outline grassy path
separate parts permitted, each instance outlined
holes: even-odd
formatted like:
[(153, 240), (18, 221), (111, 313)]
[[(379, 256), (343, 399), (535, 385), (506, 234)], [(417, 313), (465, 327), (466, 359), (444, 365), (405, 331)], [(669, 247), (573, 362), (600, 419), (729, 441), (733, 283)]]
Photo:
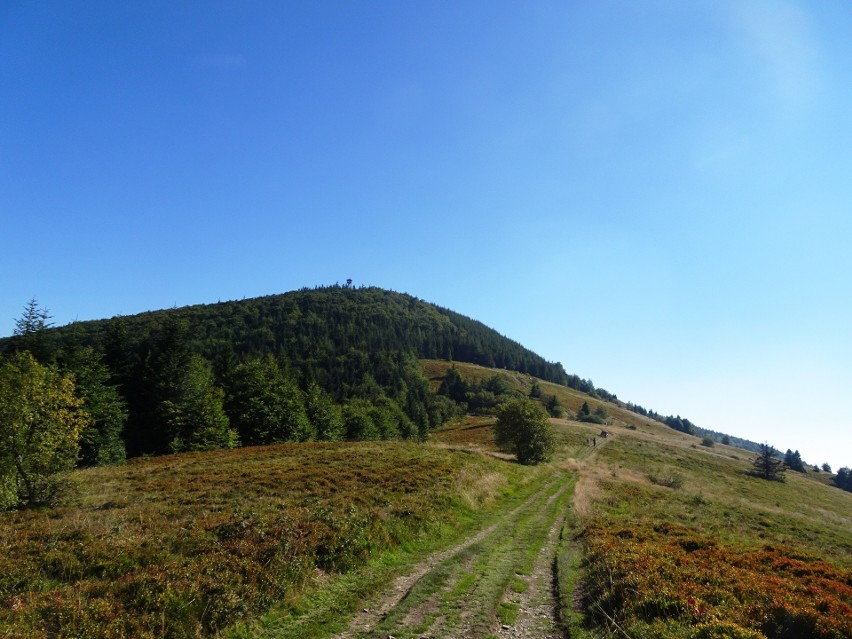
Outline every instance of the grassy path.
[[(539, 639), (559, 639), (565, 636), (564, 630), (560, 625), (559, 587), (556, 561), (557, 549), (565, 518), (557, 516), (550, 528), (546, 542), (536, 558), (530, 573), (516, 577), (505, 596), (503, 605), (509, 609), (517, 609), (517, 619), (511, 624), (502, 624), (497, 633), (500, 639), (534, 638)], [(558, 495), (554, 495), (549, 499), (555, 499)]]
[[(393, 585), (374, 609), (357, 616), (346, 631), (337, 636), (341, 639), (369, 639), (392, 636), (402, 639), (426, 637), (485, 637), (517, 627), (533, 634), (503, 634), (499, 636), (549, 636), (539, 633), (540, 624), (531, 622), (531, 602), (535, 601), (535, 610), (550, 610), (546, 625), (550, 636), (559, 636), (553, 612), (555, 607), (552, 589), (552, 570), (556, 539), (564, 518), (575, 477), (557, 470), (545, 486), (498, 522), (456, 547), (437, 555), (424, 565), (419, 566), (402, 582)], [(527, 596), (522, 604), (519, 595)]]
[(288, 603), (244, 625), (234, 626), (222, 639), (352, 639), (493, 638), (553, 638), (565, 636), (565, 626), (570, 623), (573, 630), (570, 600), (577, 564), (566, 548), (569, 523), (575, 519), (571, 504), (578, 478), (576, 462), (596, 455), (597, 449), (575, 441), (561, 448), (558, 463), (530, 474), (531, 483), (508, 498), (504, 506), (484, 516), (448, 546), (439, 539), (386, 553), (362, 568), (338, 577), (294, 603)]

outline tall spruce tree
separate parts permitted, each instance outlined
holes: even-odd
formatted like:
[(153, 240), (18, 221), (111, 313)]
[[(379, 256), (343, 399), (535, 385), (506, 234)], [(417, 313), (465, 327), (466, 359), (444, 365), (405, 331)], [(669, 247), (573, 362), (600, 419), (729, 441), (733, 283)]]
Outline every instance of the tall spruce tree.
[(211, 366), (200, 356), (192, 355), (177, 384), (173, 398), (163, 402), (159, 408), (170, 439), (169, 446), (171, 452), (198, 451), (235, 448), (239, 442), (236, 431), (232, 429), (223, 407), (224, 392), (214, 384)]
[(753, 474), (767, 480), (784, 481), (785, 466), (784, 461), (778, 458), (778, 452), (770, 445), (766, 443), (760, 445), (760, 449), (757, 456), (753, 462)]
[(804, 463), (798, 450), (794, 451), (788, 449), (785, 454), (784, 463), (792, 470), (799, 472), (804, 472)]
[(91, 418), (90, 424), (82, 431), (80, 439), (80, 463), (87, 466), (94, 465), (116, 464), (125, 460), (126, 452), (123, 437), (123, 431), (127, 418), (126, 404), (115, 386), (110, 384), (111, 374), (102, 357), (90, 347), (82, 347), (72, 346), (61, 353), (60, 362), (63, 370), (73, 376), (76, 393), (83, 401), (84, 408)]
[(32, 298), (25, 307), (21, 317), (16, 320), (12, 338), (10, 345), (13, 351), (28, 351), (38, 360), (43, 363), (51, 363), (52, 357), (47, 333), (47, 329), (52, 326), (51, 319), (48, 309), (42, 307), (36, 299)]
[(847, 467), (843, 467), (838, 470), (834, 480), (834, 484), (841, 489), (852, 492), (852, 469)]
[(315, 438), (315, 430), (306, 414), (302, 394), (293, 380), (287, 376), (276, 359), (271, 356), (256, 358), (237, 366), (228, 377), (227, 389), (228, 395), (225, 405), (232, 426), (236, 428), (243, 445), (263, 444), (304, 441)]

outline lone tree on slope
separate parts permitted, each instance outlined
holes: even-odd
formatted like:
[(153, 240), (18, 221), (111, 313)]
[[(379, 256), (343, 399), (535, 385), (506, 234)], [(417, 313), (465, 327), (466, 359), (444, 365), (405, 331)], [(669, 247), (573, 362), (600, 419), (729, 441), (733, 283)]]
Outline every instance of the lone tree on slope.
[(757, 457), (753, 463), (753, 474), (764, 479), (778, 481), (784, 481), (785, 462), (777, 457), (777, 452), (773, 447), (765, 443), (760, 445), (760, 449)]
[(502, 449), (516, 455), (519, 463), (531, 465), (549, 461), (552, 457), (555, 446), (554, 435), (547, 414), (540, 404), (527, 398), (510, 400), (500, 407), (495, 431), (496, 443)]

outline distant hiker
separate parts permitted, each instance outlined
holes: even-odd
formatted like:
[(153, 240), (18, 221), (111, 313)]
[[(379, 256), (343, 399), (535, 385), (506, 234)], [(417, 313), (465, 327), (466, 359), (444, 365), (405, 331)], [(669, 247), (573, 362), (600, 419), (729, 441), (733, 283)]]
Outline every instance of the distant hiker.
[(596, 447), (596, 438), (594, 438), (593, 441), (593, 446)]

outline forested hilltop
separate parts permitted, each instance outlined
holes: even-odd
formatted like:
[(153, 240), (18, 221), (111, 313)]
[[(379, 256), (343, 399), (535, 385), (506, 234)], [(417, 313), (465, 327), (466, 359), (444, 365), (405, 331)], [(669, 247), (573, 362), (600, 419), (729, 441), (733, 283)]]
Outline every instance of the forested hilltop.
[(49, 328), (48, 314), (33, 301), (26, 310), (13, 337), (2, 340), (0, 348), (6, 355), (28, 351), (42, 364), (54, 364), (74, 377), (96, 424), (82, 437), (82, 458), (89, 463), (116, 461), (124, 456), (231, 447), (235, 445), (323, 439), (370, 439), (421, 438), (460, 409), (447, 398), (430, 394), (418, 358), (452, 359), (519, 371), (560, 384), (589, 383), (567, 375), (559, 363), (551, 363), (480, 322), (401, 293), (349, 284), (315, 288), (251, 299), (177, 308)]
[[(189, 348), (211, 360), (231, 355), (239, 357), (265, 355), (281, 356), (329, 371), (337, 367), (332, 363), (341, 355), (354, 351), (373, 352), (395, 350), (410, 352), (418, 357), (456, 360), (524, 372), (548, 381), (565, 384), (570, 380), (561, 364), (550, 362), (478, 321), (406, 294), (373, 287), (354, 287), (350, 285), (332, 285), (255, 298), (161, 310), (103, 320), (78, 322), (48, 331), (44, 338), (46, 347), (55, 348), (70, 340), (106, 353), (119, 341), (135, 347), (151, 341), (169, 323), (176, 319), (186, 325)], [(16, 341), (15, 337), (2, 340), (4, 350)]]

